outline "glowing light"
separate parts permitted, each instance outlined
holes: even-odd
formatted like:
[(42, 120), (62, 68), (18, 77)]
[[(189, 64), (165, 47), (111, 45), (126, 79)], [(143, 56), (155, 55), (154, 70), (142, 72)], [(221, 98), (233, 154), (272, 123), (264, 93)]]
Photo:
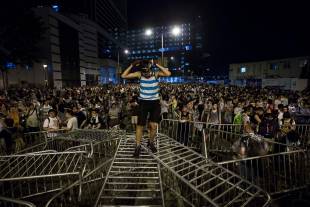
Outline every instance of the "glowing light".
[(177, 26), (176, 26), (172, 29), (172, 33), (174, 36), (178, 36), (181, 32), (181, 28)]
[(129, 50), (127, 49), (125, 49), (124, 52), (125, 54), (129, 54)]
[(153, 31), (150, 29), (146, 29), (145, 34), (147, 36), (149, 36), (153, 34)]

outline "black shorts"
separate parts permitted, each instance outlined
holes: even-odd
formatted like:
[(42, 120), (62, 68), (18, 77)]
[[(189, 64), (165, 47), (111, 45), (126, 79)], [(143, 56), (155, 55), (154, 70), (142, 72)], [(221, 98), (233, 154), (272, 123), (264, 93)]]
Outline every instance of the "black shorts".
[(160, 102), (159, 100), (139, 100), (138, 117), (138, 125), (144, 126), (146, 123), (148, 115), (149, 113), (149, 122), (154, 122), (159, 123), (160, 119), (160, 115), (161, 111)]

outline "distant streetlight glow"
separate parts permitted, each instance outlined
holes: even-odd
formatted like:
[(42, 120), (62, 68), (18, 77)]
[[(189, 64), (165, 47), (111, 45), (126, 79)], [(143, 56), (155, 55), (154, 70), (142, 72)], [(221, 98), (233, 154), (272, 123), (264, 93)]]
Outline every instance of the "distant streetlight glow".
[(172, 60), (174, 60), (174, 57), (172, 56), (169, 58)]
[(153, 34), (153, 31), (150, 29), (146, 29), (145, 34), (147, 36), (149, 36)]
[(174, 36), (178, 36), (181, 32), (181, 28), (177, 26), (175, 26), (174, 28), (173, 26), (172, 33)]
[(128, 54), (129, 52), (128, 48), (127, 50), (126, 48), (124, 51), (125, 54)]
[(45, 63), (43, 66), (44, 69), (48, 67), (47, 66)]

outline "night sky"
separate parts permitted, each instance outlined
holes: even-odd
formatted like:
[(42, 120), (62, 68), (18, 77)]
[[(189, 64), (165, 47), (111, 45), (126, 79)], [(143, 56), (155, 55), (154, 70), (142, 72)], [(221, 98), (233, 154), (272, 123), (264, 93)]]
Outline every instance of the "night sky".
[(166, 0), (128, 0), (128, 13), (129, 29), (160, 25), (169, 25), (173, 24), (191, 22), (195, 16), (201, 15), (203, 19), (206, 38), (206, 52), (210, 52), (210, 68), (218, 73), (223, 73), (228, 72), (228, 65), (229, 63), (250, 61), (308, 55), (310, 54), (310, 3), (303, 1), (253, 0)]

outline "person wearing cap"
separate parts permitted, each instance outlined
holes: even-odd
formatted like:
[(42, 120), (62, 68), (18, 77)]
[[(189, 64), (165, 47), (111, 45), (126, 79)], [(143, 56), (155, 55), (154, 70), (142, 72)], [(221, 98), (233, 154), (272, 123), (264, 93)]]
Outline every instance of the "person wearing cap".
[[(167, 77), (171, 75), (171, 72), (166, 68), (157, 63), (154, 63), (154, 61), (145, 60), (143, 61), (135, 61), (122, 73), (121, 77), (124, 79), (140, 79), (139, 96), (138, 121), (136, 129), (136, 148), (134, 153), (134, 157), (139, 157), (141, 146), (140, 146), (143, 133), (143, 128), (147, 121), (147, 117), (149, 113), (149, 126), (150, 132), (148, 146), (154, 154), (158, 151), (154, 145), (154, 140), (155, 138), (157, 125), (160, 119), (160, 114), (161, 110), (160, 106), (159, 85), (158, 77)], [(139, 66), (140, 70), (135, 72), (130, 72), (134, 66)], [(151, 71), (152, 65), (153, 65), (159, 68), (158, 72)]]

